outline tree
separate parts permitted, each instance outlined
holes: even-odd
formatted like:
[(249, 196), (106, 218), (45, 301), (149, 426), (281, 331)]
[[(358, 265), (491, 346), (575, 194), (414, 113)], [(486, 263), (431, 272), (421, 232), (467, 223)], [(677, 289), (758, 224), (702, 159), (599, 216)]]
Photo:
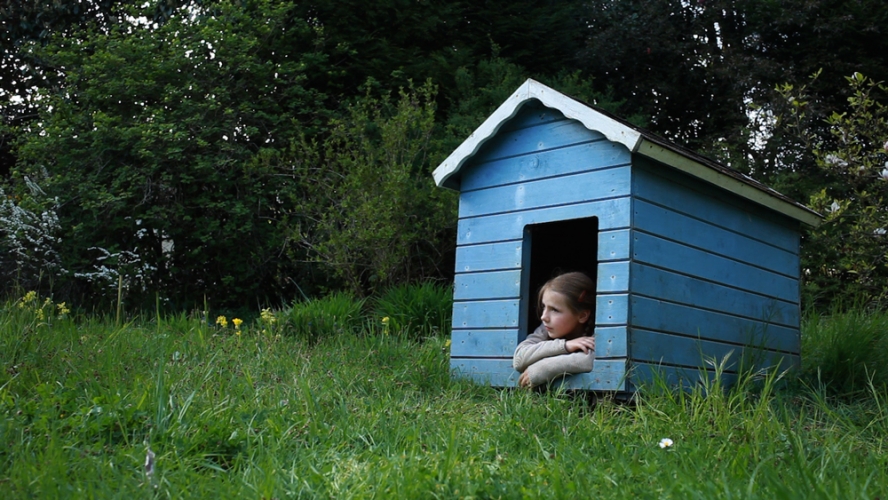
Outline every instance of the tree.
[[(326, 123), (325, 96), (316, 90), (314, 80), (328, 71), (325, 54), (315, 50), (323, 38), (316, 28), (292, 15), (292, 3), (265, 1), (251, 2), (251, 8), (223, 1), (210, 6), (181, 8), (165, 24), (148, 23), (136, 8), (122, 13), (123, 21), (107, 30), (91, 27), (72, 38), (59, 36), (45, 47), (32, 46), (28, 49), (63, 74), (63, 86), (40, 90), (38, 121), (23, 128), (16, 179), (45, 169), (49, 174), (42, 186), (50, 196), (59, 196), (65, 267), (78, 276), (94, 276), (100, 255), (135, 255), (142, 264), (144, 293), (159, 292), (180, 304), (200, 302), (205, 297), (219, 304), (278, 298), (291, 280), (300, 280), (299, 269), (276, 260), (288, 250), (288, 239), (280, 227), (292, 215), (282, 201), (299, 181), (293, 172), (275, 160), (279, 148), (286, 148), (301, 130)], [(77, 286), (84, 292), (90, 289), (81, 279)]]
[(810, 196), (810, 206), (826, 215), (823, 225), (806, 233), (803, 244), (804, 291), (809, 304), (823, 307), (837, 301), (848, 303), (861, 301), (883, 307), (888, 305), (888, 87), (857, 73), (847, 78), (851, 93), (846, 106), (833, 112), (824, 122), (829, 134), (826, 138), (816, 133), (818, 129), (806, 126), (811, 119), (807, 113), (813, 102), (807, 86), (782, 85), (780, 90), (789, 103), (789, 113), (782, 117), (790, 131), (795, 132), (808, 147), (823, 183), (821, 188)]
[(433, 139), (435, 124), (434, 87), (428, 81), (423, 87), (402, 89), (395, 103), (388, 96), (374, 97), (369, 91), (350, 108), (345, 116), (332, 121), (330, 134), (323, 144), (304, 139), (297, 149), (297, 171), (306, 184), (294, 203), (306, 218), (296, 230), (301, 244), (309, 250), (311, 256), (331, 270), (353, 294), (363, 295), (413, 280), (441, 275), (440, 262), (446, 261), (455, 235), (456, 214), (454, 193), (435, 187), (430, 170), (438, 156)]
[(888, 48), (888, 40), (882, 33), (888, 19), (888, 5), (878, 0), (710, 0), (651, 2), (636, 0), (592, 0), (585, 5), (589, 28), (586, 48), (581, 57), (583, 72), (596, 76), (597, 86), (613, 89), (614, 97), (626, 101), (625, 109), (650, 117), (650, 129), (691, 148), (713, 156), (767, 181), (788, 165), (780, 160), (796, 151), (796, 144), (773, 129), (773, 117), (779, 113), (782, 100), (774, 90), (779, 83), (804, 81), (821, 67), (824, 75), (808, 90), (836, 106), (848, 95), (842, 77), (859, 70), (881, 81), (888, 76), (883, 60)]
[[(49, 2), (38, 0), (0, 0), (0, 105), (0, 179), (6, 178), (15, 162), (15, 157), (12, 153), (13, 134), (1, 128), (19, 126), (35, 118), (38, 111), (32, 101), (38, 89), (60, 84), (60, 75), (30, 48), (46, 44), (54, 36), (72, 37), (89, 26), (105, 31), (120, 21), (115, 9), (129, 3), (121, 0), (56, 0)], [(176, 9), (184, 4), (199, 5), (202, 0), (160, 0), (152, 3), (152, 8), (143, 12), (156, 22), (161, 22), (169, 17)]]

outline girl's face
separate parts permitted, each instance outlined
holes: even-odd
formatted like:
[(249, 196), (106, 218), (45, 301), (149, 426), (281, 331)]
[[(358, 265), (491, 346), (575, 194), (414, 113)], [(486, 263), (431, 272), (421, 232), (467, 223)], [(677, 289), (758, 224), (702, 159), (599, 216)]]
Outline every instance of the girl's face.
[(542, 322), (551, 338), (571, 338), (579, 336), (583, 333), (584, 324), (589, 320), (590, 311), (582, 311), (578, 314), (573, 312), (568, 306), (567, 298), (561, 293), (549, 290), (545, 290), (542, 297), (542, 301), (543, 309), (541, 317)]

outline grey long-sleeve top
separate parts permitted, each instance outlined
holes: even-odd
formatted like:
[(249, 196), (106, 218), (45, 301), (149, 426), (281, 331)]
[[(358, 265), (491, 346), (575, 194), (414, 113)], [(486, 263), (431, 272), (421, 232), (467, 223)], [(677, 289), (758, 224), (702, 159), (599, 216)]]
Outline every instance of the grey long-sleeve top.
[(572, 353), (567, 352), (564, 339), (551, 339), (542, 324), (517, 347), (513, 359), (513, 367), (519, 372), (527, 372), (533, 387), (549, 382), (562, 375), (588, 372), (592, 371), (594, 359), (594, 352), (584, 353), (580, 351)]

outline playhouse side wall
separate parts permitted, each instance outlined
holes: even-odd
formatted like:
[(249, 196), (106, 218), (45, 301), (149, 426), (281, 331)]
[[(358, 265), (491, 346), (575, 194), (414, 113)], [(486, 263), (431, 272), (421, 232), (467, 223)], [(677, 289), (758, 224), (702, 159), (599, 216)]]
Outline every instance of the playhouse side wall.
[[(622, 146), (616, 145), (557, 112), (541, 106), (526, 106), (511, 120), (461, 169), (460, 194), (451, 356), (451, 366), (457, 376), (465, 376), (496, 386), (516, 386), (518, 375), (511, 366), (515, 347), (528, 333), (520, 331), (522, 271), (525, 225), (595, 216), (599, 218), (598, 254), (588, 257), (599, 261), (598, 300), (595, 320), (599, 343), (595, 370), (590, 374), (565, 378), (566, 386), (603, 390), (623, 390), (625, 384), (629, 249), (630, 191), (630, 153)], [(568, 237), (554, 245), (570, 244)]]
[(635, 386), (651, 381), (655, 371), (672, 383), (681, 379), (686, 383), (698, 380), (703, 369), (713, 377), (713, 363), (724, 362), (724, 379), (729, 383), (744, 366), (796, 368), (800, 361), (799, 225), (795, 221), (646, 159), (637, 158), (633, 172), (633, 219), (631, 233), (629, 355), (631, 359), (631, 383)]

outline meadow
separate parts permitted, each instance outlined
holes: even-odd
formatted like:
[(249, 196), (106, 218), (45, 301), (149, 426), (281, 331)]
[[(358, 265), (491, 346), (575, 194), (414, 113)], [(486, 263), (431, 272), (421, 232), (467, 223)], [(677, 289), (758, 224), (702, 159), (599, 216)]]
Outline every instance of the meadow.
[(631, 404), (579, 393), (488, 388), (450, 377), (446, 312), (430, 312), (429, 305), (404, 303), (425, 293), (431, 304), (440, 288), (430, 287), (422, 293), (406, 288), (382, 301), (357, 301), (341, 294), (279, 310), (258, 311), (243, 320), (207, 311), (167, 315), (159, 311), (121, 318), (71, 312), (69, 305), (30, 295), (0, 304), (0, 490), (5, 498), (742, 498), (886, 498), (888, 491), (888, 413), (884, 376), (888, 314), (856, 312), (806, 316), (803, 337), (803, 370), (798, 373), (749, 374), (728, 391), (715, 382), (686, 392), (662, 386), (646, 387)]

